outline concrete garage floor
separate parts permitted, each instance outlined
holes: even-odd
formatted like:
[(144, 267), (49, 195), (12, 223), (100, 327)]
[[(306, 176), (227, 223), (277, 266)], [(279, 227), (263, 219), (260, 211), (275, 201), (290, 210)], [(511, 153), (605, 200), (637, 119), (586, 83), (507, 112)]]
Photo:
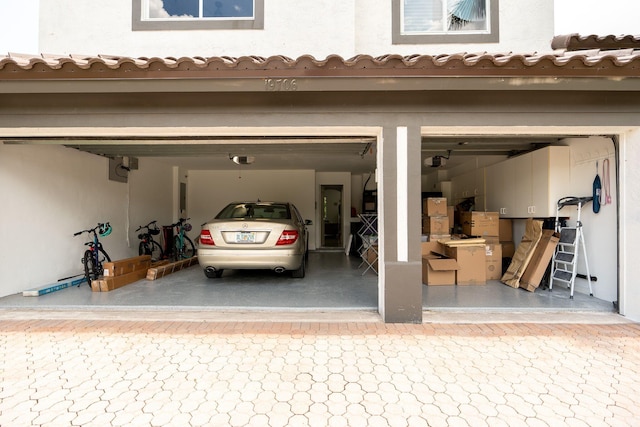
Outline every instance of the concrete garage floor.
[[(221, 279), (207, 279), (198, 264), (186, 269), (153, 281), (142, 280), (110, 292), (91, 292), (87, 285), (65, 289), (37, 297), (24, 297), (21, 293), (0, 298), (0, 309), (15, 309), (154, 310), (219, 310), (306, 311), (341, 310), (377, 311), (377, 276), (370, 270), (364, 273), (360, 258), (346, 255), (342, 252), (317, 252), (310, 253), (307, 273), (305, 279), (293, 279), (288, 275), (278, 275), (269, 271), (226, 271)], [(529, 312), (550, 311), (614, 312), (613, 304), (587, 295), (577, 293), (570, 300), (568, 289), (557, 287), (551, 292), (540, 289), (533, 293), (507, 286), (497, 281), (490, 281), (484, 286), (423, 286), (423, 307), (425, 311), (480, 311)]]

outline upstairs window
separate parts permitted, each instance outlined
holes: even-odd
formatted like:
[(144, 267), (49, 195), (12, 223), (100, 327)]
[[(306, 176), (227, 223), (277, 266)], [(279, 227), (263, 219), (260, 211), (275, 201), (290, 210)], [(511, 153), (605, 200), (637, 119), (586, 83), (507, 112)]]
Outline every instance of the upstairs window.
[(482, 43), (498, 41), (498, 0), (393, 0), (393, 42), (397, 44), (462, 43)]
[(263, 20), (264, 0), (133, 0), (133, 30), (181, 30), (222, 29), (263, 29)]

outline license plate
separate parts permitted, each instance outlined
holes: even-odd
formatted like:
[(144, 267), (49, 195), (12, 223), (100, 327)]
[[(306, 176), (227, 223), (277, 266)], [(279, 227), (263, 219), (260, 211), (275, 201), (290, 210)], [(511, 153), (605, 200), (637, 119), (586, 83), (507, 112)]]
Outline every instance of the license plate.
[(236, 243), (254, 243), (255, 241), (255, 233), (253, 232), (237, 232), (236, 235)]

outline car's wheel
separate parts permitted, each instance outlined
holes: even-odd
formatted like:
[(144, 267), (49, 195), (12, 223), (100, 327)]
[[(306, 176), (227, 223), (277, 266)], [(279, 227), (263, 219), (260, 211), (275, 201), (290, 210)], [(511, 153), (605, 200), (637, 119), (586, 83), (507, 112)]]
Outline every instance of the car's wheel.
[(302, 262), (300, 266), (297, 270), (293, 270), (292, 273), (292, 277), (295, 278), (304, 278), (305, 276), (306, 259), (303, 256)]
[(204, 273), (207, 278), (220, 278), (222, 275), (224, 270), (216, 270), (206, 269), (205, 268)]

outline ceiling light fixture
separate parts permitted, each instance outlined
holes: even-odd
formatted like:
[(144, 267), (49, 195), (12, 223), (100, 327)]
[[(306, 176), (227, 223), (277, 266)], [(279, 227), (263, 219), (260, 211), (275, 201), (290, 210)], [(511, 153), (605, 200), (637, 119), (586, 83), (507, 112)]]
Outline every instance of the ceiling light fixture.
[(251, 156), (231, 156), (230, 154), (229, 158), (235, 163), (239, 165), (246, 165), (251, 164), (255, 161), (255, 157)]

